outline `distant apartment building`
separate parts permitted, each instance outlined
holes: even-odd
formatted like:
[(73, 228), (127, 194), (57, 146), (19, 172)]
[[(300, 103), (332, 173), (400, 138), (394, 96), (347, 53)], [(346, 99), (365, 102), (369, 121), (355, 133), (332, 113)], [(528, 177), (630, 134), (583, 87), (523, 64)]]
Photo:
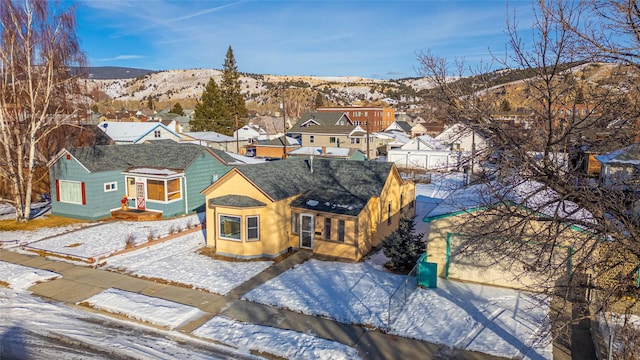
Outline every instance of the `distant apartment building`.
[(395, 118), (395, 109), (388, 107), (320, 107), (315, 110), (319, 112), (334, 112), (345, 113), (354, 124), (357, 125), (370, 132), (382, 132), (394, 122)]

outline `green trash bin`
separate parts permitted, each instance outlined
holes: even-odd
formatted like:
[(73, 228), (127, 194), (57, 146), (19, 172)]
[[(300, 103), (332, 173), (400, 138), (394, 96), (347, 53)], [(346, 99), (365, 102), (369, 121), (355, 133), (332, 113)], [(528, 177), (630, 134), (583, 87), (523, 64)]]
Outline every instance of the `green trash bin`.
[(418, 262), (417, 275), (418, 285), (427, 288), (437, 288), (437, 263), (426, 262), (426, 253), (419, 258)]

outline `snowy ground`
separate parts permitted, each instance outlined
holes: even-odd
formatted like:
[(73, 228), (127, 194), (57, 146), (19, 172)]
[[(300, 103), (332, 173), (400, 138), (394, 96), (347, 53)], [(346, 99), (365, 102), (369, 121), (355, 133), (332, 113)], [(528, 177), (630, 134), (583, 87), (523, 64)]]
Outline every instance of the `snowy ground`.
[[(418, 289), (409, 298), (407, 306), (395, 316), (389, 331), (395, 334), (438, 343), (451, 347), (475, 350), (499, 356), (535, 359), (550, 359), (552, 346), (548, 338), (540, 335), (548, 326), (548, 304), (532, 295), (513, 290), (460, 283), (438, 279), (438, 289)], [(265, 283), (247, 294), (244, 299), (349, 323), (364, 324), (385, 330), (389, 328), (389, 296), (405, 278), (383, 270), (384, 257), (378, 253), (368, 261), (356, 264), (310, 260)], [(100, 260), (102, 268), (191, 285), (191, 287), (224, 294), (269, 266), (272, 262), (230, 262), (211, 259), (196, 252), (204, 243), (204, 231), (199, 231), (128, 253)], [(44, 229), (32, 232), (12, 232), (0, 230), (0, 240), (11, 240), (50, 252), (58, 252), (84, 258), (105, 256), (124, 248), (126, 238), (132, 235), (137, 243), (146, 242), (149, 236), (162, 236), (168, 234), (171, 228), (185, 228), (200, 222), (203, 214), (171, 220), (148, 222), (105, 222), (93, 227), (54, 229)], [(0, 319), (3, 334), (14, 330), (21, 334), (29, 332), (41, 322), (42, 336), (73, 338), (95, 350), (97, 339), (107, 338), (100, 351), (110, 351), (115, 348), (139, 354), (159, 349), (150, 343), (125, 344), (135, 332), (111, 339), (98, 333), (105, 332), (81, 311), (68, 311), (60, 305), (47, 304), (20, 292), (0, 288), (0, 303), (11, 316)], [(307, 339), (300, 333), (288, 334), (282, 331), (215, 317), (195, 331), (196, 336), (238, 345), (244, 354), (258, 346), (282, 357), (307, 358), (322, 353), (318, 358), (338, 358), (326, 354), (341, 354), (342, 358), (355, 358), (354, 350), (337, 343), (324, 343), (316, 338)], [(105, 309), (108, 303), (117, 301), (119, 311), (132, 318), (140, 317), (133, 310), (162, 305), (154, 298), (133, 296), (111, 291), (91, 299), (92, 306)], [(0, 280), (13, 289), (25, 289), (36, 281), (46, 281), (58, 275), (29, 268), (17, 268), (0, 262)], [(419, 201), (427, 197), (435, 201), (445, 197), (452, 188), (461, 184), (459, 178), (441, 180), (436, 177), (431, 185), (417, 185), (417, 220), (433, 205)], [(168, 355), (163, 358), (198, 358), (198, 356), (184, 356), (181, 348), (168, 340), (158, 340)], [(193, 309), (183, 309), (168, 303), (162, 303), (166, 310), (178, 312), (178, 318)], [(152, 314), (141, 320), (156, 324), (167, 316), (157, 317)], [(20, 317), (38, 319), (24, 324), (20, 324)], [(43, 314), (52, 313), (51, 317), (35, 316), (39, 308)], [(181, 321), (159, 324), (171, 328)], [(4, 246), (19, 252), (18, 246)], [(79, 336), (76, 331), (94, 335)], [(32, 304), (21, 308), (21, 303)]]
[[(53, 273), (22, 266), (16, 266), (0, 261), (0, 280), (9, 284), (10, 289), (0, 288), (0, 358), (29, 359), (122, 359), (126, 358), (143, 359), (223, 359), (256, 358), (219, 345), (197, 340), (177, 332), (159, 330), (134, 323), (122, 321), (59, 304), (49, 303), (30, 295), (23, 290), (37, 283), (51, 279)], [(167, 311), (161, 313), (166, 316)]]
[[(438, 289), (417, 289), (410, 297), (406, 306), (392, 324), (391, 332), (398, 335), (446, 345), (451, 347), (478, 351), (498, 356), (534, 359), (552, 359), (552, 343), (547, 331), (549, 307), (547, 303), (531, 294), (514, 290), (456, 282), (438, 279)], [(391, 274), (368, 262), (355, 264), (310, 260), (267, 282), (245, 295), (244, 299), (317, 316), (322, 316), (346, 323), (363, 324), (385, 329), (389, 317), (389, 297), (405, 276)]]
[[(130, 238), (134, 245), (138, 245), (148, 242), (149, 240), (167, 236), (173, 232), (191, 228), (201, 223), (198, 214), (185, 217), (177, 218), (172, 220), (131, 222), (126, 221), (112, 222), (107, 222), (54, 236), (38, 241), (31, 241), (25, 249), (41, 250), (47, 252), (84, 260), (97, 260), (108, 256), (127, 247), (127, 242)], [(12, 237), (12, 231), (1, 236)], [(19, 238), (19, 243), (24, 244), (24, 240)]]
[(154, 278), (160, 278), (222, 295), (226, 294), (234, 288), (261, 272), (273, 263), (269, 261), (234, 262), (213, 259), (196, 252), (205, 245), (205, 232), (195, 232), (181, 237), (157, 244), (132, 252), (119, 255), (106, 259), (103, 268), (127, 272), (139, 276)]

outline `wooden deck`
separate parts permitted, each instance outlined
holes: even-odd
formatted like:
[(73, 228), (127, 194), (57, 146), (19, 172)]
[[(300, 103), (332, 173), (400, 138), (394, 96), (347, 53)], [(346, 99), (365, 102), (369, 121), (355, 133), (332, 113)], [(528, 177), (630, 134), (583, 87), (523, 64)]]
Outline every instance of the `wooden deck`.
[(134, 209), (128, 209), (124, 210), (116, 210), (111, 212), (112, 218), (124, 220), (139, 221), (160, 220), (162, 216), (162, 213), (158, 212), (145, 211)]

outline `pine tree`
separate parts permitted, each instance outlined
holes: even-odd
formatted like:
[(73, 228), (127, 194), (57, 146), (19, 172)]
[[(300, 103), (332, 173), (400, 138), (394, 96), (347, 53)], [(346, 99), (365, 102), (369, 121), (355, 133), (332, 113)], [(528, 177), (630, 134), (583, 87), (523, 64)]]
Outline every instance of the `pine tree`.
[(315, 107), (316, 109), (320, 107), (324, 106), (324, 98), (322, 94), (323, 93), (318, 92), (316, 93), (315, 102)]
[(176, 103), (170, 110), (169, 113), (172, 113), (177, 114), (181, 116), (185, 116), (184, 111), (180, 103)]
[(206, 86), (202, 96), (196, 105), (194, 111), (194, 118), (189, 123), (192, 131), (214, 131), (228, 135), (232, 135), (234, 128), (233, 119), (228, 117), (227, 105), (222, 98), (221, 91), (214, 79), (210, 78)]
[(247, 118), (248, 114), (244, 97), (241, 93), (240, 75), (238, 71), (233, 51), (231, 46), (229, 46), (223, 66), (222, 75), (222, 81), (220, 85), (221, 95), (227, 106), (228, 116), (230, 118), (238, 117), (239, 121), (243, 124), (242, 120)]
[(382, 248), (385, 255), (390, 259), (386, 266), (391, 269), (408, 273), (416, 264), (418, 259), (425, 251), (426, 240), (423, 233), (416, 233), (414, 220), (416, 216), (410, 217), (404, 216), (399, 219), (399, 228), (387, 237), (383, 243)]

